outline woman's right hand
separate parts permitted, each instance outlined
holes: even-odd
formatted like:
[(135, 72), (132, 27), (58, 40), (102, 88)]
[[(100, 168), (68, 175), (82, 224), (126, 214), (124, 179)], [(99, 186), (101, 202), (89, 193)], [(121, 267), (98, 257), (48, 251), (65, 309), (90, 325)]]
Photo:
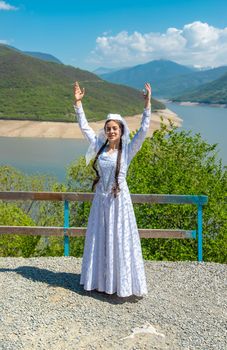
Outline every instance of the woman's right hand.
[(75, 103), (77, 106), (81, 105), (81, 101), (85, 94), (85, 89), (84, 87), (81, 91), (81, 89), (77, 81), (76, 81), (74, 85), (74, 93)]
[(149, 83), (145, 83), (145, 89), (143, 95), (145, 102), (145, 108), (150, 108), (151, 104), (151, 95), (152, 91), (151, 87)]

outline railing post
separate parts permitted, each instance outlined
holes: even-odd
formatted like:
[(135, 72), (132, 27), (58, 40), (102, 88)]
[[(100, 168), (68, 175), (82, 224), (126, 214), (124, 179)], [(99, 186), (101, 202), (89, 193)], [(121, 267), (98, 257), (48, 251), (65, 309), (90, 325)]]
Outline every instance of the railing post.
[[(68, 227), (69, 229), (69, 204), (68, 200), (65, 200), (64, 203), (64, 234), (66, 233), (67, 229)], [(69, 236), (64, 235), (64, 256), (69, 256)]]
[(198, 261), (203, 261), (203, 244), (202, 227), (202, 205), (200, 204), (197, 205), (198, 209)]

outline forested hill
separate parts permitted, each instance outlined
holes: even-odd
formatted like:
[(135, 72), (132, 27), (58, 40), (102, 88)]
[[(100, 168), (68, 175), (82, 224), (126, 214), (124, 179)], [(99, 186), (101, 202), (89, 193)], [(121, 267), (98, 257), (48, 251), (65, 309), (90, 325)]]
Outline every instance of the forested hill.
[(227, 73), (218, 79), (206, 84), (200, 86), (196, 89), (194, 89), (174, 99), (176, 101), (188, 101), (204, 103), (219, 104), (227, 104)]
[[(84, 98), (84, 105), (88, 119), (97, 120), (103, 119), (107, 113), (120, 113), (123, 115), (134, 115), (142, 112), (143, 106), (143, 101), (138, 90), (124, 86), (110, 83), (104, 81), (95, 75), (87, 71), (57, 63), (50, 62), (46, 62), (37, 58), (31, 57), (17, 50), (1, 44), (0, 47), (0, 119), (19, 119), (61, 121), (74, 121), (73, 100), (73, 84), (77, 79), (86, 90), (86, 98)], [(153, 109), (165, 108), (162, 103), (152, 100)]]

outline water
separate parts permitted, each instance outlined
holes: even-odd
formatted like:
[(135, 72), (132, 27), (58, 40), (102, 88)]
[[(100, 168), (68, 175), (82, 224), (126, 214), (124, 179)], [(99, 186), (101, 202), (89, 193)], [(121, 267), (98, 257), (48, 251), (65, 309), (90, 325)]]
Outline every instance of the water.
[[(218, 157), (222, 159), (223, 165), (227, 165), (227, 108), (210, 107), (205, 105), (185, 106), (174, 103), (165, 103), (166, 107), (170, 109), (176, 113), (183, 119), (182, 129), (188, 130), (192, 130), (193, 134), (197, 133), (201, 134), (202, 138), (210, 144), (214, 144), (217, 143)], [(181, 130), (181, 128), (178, 129)]]
[[(14, 138), (0, 137), (0, 165), (11, 165), (28, 174), (49, 174), (55, 176), (59, 182), (64, 182), (66, 178), (66, 168), (86, 152), (88, 145), (87, 140), (71, 139), (63, 139), (53, 138), (49, 139), (41, 138)], [(183, 129), (187, 130), (191, 130), (195, 133), (199, 133), (209, 144), (218, 143), (219, 157), (223, 159), (223, 164), (227, 165), (227, 109), (204, 106), (184, 106), (173, 103), (166, 103), (166, 107), (177, 113), (183, 120)]]
[(65, 139), (53, 138), (49, 139), (41, 138), (16, 138), (0, 137), (0, 165), (11, 165), (28, 174), (49, 174), (56, 177), (59, 182), (64, 182), (66, 178), (66, 169), (71, 163), (76, 161), (80, 156), (84, 155), (88, 147), (88, 143), (86, 140), (72, 139)]

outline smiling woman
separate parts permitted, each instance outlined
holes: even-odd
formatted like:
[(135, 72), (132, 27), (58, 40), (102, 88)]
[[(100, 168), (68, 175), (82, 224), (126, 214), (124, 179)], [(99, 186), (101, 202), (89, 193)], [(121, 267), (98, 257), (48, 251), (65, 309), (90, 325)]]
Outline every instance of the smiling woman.
[(81, 89), (76, 81), (74, 89), (75, 102), (74, 106), (81, 131), (90, 144), (86, 157), (87, 163), (95, 156), (93, 165), (96, 175), (92, 188), (95, 192), (89, 216), (85, 242), (80, 283), (84, 285), (84, 290), (95, 290), (109, 294), (116, 294), (121, 297), (127, 297), (131, 295), (142, 296), (148, 294), (140, 240), (132, 202), (126, 180), (127, 171), (131, 161), (141, 147), (150, 125), (150, 113), (151, 86), (146, 82), (144, 95), (145, 105), (140, 128), (130, 141), (130, 132), (125, 119), (118, 114), (108, 114), (107, 119), (104, 126), (97, 135), (89, 125), (85, 116), (81, 102), (85, 94), (85, 89)]

